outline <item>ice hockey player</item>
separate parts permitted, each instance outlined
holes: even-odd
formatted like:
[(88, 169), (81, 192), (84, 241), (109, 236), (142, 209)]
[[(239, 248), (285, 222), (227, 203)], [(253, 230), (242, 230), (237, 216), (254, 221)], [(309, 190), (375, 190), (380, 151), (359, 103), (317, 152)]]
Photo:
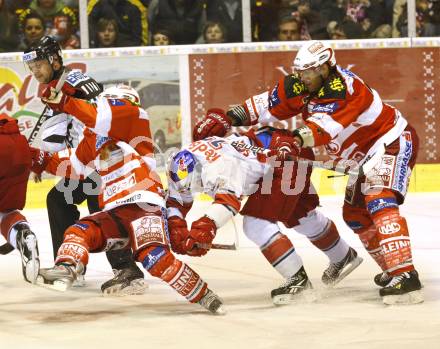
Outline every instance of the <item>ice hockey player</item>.
[[(95, 80), (78, 70), (72, 70), (63, 65), (62, 53), (59, 44), (51, 37), (45, 36), (33, 47), (24, 52), (24, 60), (32, 73), (41, 84), (56, 84), (63, 74), (67, 74), (63, 90), (68, 93), (85, 101), (97, 97), (102, 91), (102, 87)], [(97, 199), (97, 187), (100, 183), (95, 183), (99, 176), (93, 174), (82, 180), (63, 179), (48, 192), (47, 199), (47, 208), (52, 240), (54, 258), (63, 240), (63, 235), (66, 229), (81, 217), (77, 205), (86, 200), (90, 214), (99, 211)], [(84, 125), (67, 113), (55, 111), (47, 107), (44, 112), (48, 119), (40, 126), (41, 140), (40, 148), (45, 151), (56, 152), (69, 147), (76, 147), (83, 132)], [(144, 275), (134, 261), (130, 250), (107, 251), (107, 257), (115, 273), (115, 277), (101, 285), (102, 292), (106, 295), (118, 295), (139, 294), (143, 293), (147, 285), (144, 279)]]
[[(242, 135), (232, 135), (226, 138), (212, 137), (192, 143), (173, 156), (170, 162), (168, 171), (169, 195), (167, 202), (168, 209), (171, 245), (176, 252), (193, 256), (200, 256), (206, 254), (218, 230), (240, 210), (242, 196), (251, 195), (241, 211), (244, 216), (244, 234), (258, 246), (266, 259), (287, 281), (270, 293), (274, 304), (280, 305), (306, 298), (314, 298), (309, 292), (304, 292), (312, 287), (302, 262), (289, 238), (281, 232), (278, 221), (304, 235), (318, 248), (326, 254), (330, 261), (330, 265), (323, 274), (322, 281), (328, 285), (336, 284), (354, 270), (362, 261), (355, 251), (340, 237), (335, 224), (316, 209), (319, 204), (319, 199), (310, 181), (311, 166), (300, 166), (295, 162), (286, 163), (272, 163), (261, 153), (261, 149), (272, 149), (273, 144), (279, 144), (282, 138), (283, 147), (289, 148), (294, 139), (291, 132), (265, 127), (256, 131), (251, 130)], [(202, 191), (215, 199), (203, 216), (192, 223), (188, 230), (185, 218), (192, 205), (194, 195)], [(286, 195), (281, 192), (286, 189), (286, 177), (290, 195)], [(310, 150), (305, 149), (301, 155), (310, 157)], [(256, 212), (258, 206), (263, 212)], [(290, 171), (284, 176), (282, 171)], [(263, 203), (270, 200), (269, 204)]]
[(0, 116), (0, 162), (2, 165), (0, 167), (0, 232), (7, 242), (0, 246), (0, 254), (6, 254), (15, 249), (19, 250), (22, 261), (22, 269), (24, 278), (27, 282), (34, 283), (38, 274), (39, 268), (39, 257), (37, 239), (35, 235), (31, 230), (28, 222), (25, 216), (19, 211), (25, 207), (27, 184), (32, 165), (38, 158), (33, 158), (31, 150), (26, 139), (19, 131), (17, 120), (10, 117), (3, 113)]
[(198, 123), (194, 130), (194, 138), (199, 139), (212, 135), (224, 135), (232, 125), (253, 125), (264, 121), (284, 120), (301, 113), (305, 124), (292, 132), (297, 141), (290, 155), (298, 154), (301, 148), (311, 148), (324, 145), (330, 156), (356, 160), (360, 164), (367, 162), (377, 151), (385, 146), (385, 153), (372, 171), (364, 177), (350, 179), (347, 187), (343, 212), (344, 220), (358, 235), (367, 250), (383, 271), (373, 279), (381, 288), (379, 292), (385, 304), (404, 303), (418, 303), (423, 301), (418, 274), (413, 265), (409, 232), (405, 218), (400, 214), (399, 207), (404, 201), (412, 169), (415, 163), (418, 150), (418, 138), (416, 132), (397, 109), (383, 102), (377, 92), (366, 84), (354, 73), (337, 65), (334, 51), (326, 42), (308, 41), (299, 50), (293, 63), (295, 73), (284, 77), (272, 90), (252, 97), (228, 111), (226, 116), (219, 113)]
[[(84, 136), (77, 148), (68, 149), (51, 155), (44, 153), (44, 161), (40, 169), (53, 174), (68, 176), (87, 176), (89, 169), (95, 169), (101, 179), (99, 202), (102, 211), (80, 219), (66, 230), (63, 243), (58, 251), (54, 267), (40, 270), (38, 283), (60, 290), (68, 289), (87, 264), (89, 252), (95, 252), (125, 248), (130, 244), (135, 257), (151, 275), (161, 279), (192, 303), (198, 303), (214, 314), (224, 314), (221, 299), (208, 288), (207, 284), (190, 266), (174, 257), (169, 248), (164, 192), (158, 175), (148, 164), (140, 154), (127, 143), (99, 135), (85, 127)], [(107, 98), (105, 92), (97, 98), (96, 103), (101, 106), (107, 103), (107, 117), (114, 113), (122, 112), (123, 105), (128, 114), (139, 107), (128, 99)], [(146, 135), (150, 136), (148, 120)]]

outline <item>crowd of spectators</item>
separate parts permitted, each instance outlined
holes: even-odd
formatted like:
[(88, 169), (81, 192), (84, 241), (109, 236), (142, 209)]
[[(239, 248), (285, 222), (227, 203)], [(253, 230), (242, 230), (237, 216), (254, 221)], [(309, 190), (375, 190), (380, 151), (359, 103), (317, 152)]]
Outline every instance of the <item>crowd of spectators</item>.
[[(89, 26), (90, 47), (101, 48), (105, 47), (238, 42), (243, 42), (242, 7), (242, 0), (90, 0), (86, 3)], [(251, 17), (252, 41), (286, 41), (316, 39), (352, 39), (402, 37), (408, 36), (407, 0), (251, 0)], [(80, 48), (80, 40), (78, 0), (0, 0), (0, 52), (20, 51), (25, 49), (45, 35), (53, 35), (64, 49)], [(416, 30), (418, 36), (440, 36), (440, 0), (416, 0)]]

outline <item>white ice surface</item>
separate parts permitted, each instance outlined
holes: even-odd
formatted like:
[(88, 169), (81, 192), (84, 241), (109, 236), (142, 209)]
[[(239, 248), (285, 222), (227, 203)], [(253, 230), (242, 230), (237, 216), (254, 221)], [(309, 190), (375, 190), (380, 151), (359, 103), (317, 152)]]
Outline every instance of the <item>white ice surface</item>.
[[(204, 258), (186, 259), (224, 300), (228, 315), (221, 317), (212, 316), (196, 304), (189, 304), (166, 285), (147, 276), (149, 288), (145, 295), (120, 298), (105, 298), (101, 296), (100, 284), (113, 275), (104, 254), (92, 254), (86, 277), (87, 286), (62, 293), (33, 286), (23, 282), (18, 252), (0, 257), (0, 349), (81, 348), (220, 348), (224, 349), (239, 348), (400, 348), (440, 348), (440, 194), (410, 194), (401, 210), (407, 218), (411, 231), (414, 261), (424, 285), (425, 302), (419, 305), (386, 307), (382, 304), (372, 278), (379, 270), (365, 252), (359, 241), (344, 224), (341, 218), (342, 197), (322, 197), (322, 210), (335, 221), (342, 235), (366, 259), (359, 268), (333, 289), (325, 289), (320, 281), (321, 274), (327, 265), (325, 256), (297, 233), (290, 233), (320, 299), (314, 303), (293, 305), (285, 307), (273, 307), (270, 298), (270, 290), (281, 283), (282, 279), (268, 264), (257, 249), (240, 233), (238, 251), (212, 251)], [(49, 230), (45, 210), (29, 210), (24, 212), (38, 235), (43, 267), (51, 265), (52, 257)], [(231, 242), (234, 238), (234, 227), (230, 224), (219, 232), (219, 242)], [(236, 217), (236, 225), (240, 226), (242, 220)]]

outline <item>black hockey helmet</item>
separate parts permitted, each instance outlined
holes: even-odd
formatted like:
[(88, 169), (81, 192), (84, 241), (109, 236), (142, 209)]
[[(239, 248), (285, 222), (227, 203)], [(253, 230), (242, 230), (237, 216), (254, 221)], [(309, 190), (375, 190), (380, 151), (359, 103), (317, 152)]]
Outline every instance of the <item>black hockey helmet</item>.
[(42, 60), (46, 58), (51, 65), (53, 62), (53, 57), (56, 56), (60, 63), (62, 67), (63, 64), (61, 47), (55, 39), (50, 36), (43, 36), (39, 41), (39, 42), (29, 48), (24, 52), (23, 57), (23, 61), (28, 64), (34, 61)]

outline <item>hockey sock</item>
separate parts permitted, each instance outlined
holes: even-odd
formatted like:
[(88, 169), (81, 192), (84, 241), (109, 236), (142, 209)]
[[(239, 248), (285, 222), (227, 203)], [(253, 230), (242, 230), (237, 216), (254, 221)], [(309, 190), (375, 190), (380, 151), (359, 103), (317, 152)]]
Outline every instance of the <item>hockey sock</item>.
[(310, 242), (324, 253), (326, 254), (330, 261), (330, 262), (335, 263), (340, 261), (347, 255), (349, 248), (348, 244), (341, 238), (338, 231), (336, 226), (333, 221), (329, 220), (324, 229), (316, 235), (308, 236)]
[(377, 238), (382, 251), (386, 271), (393, 276), (404, 272), (415, 270), (412, 261), (411, 245), (407, 223), (404, 217), (400, 216), (398, 204), (393, 192), (385, 189), (382, 193), (374, 195), (367, 195), (366, 200), (367, 208), (377, 229)]
[(297, 273), (299, 269), (303, 266), (302, 260), (295, 250), (294, 246), (287, 236), (279, 232), (273, 234), (265, 244), (260, 247), (261, 251), (270, 264), (286, 279)]
[(180, 294), (186, 298), (189, 302), (194, 303), (198, 302), (203, 296), (208, 286), (206, 282), (190, 267), (185, 263), (175, 258), (168, 248), (161, 246), (151, 246), (141, 251), (138, 255), (137, 260), (141, 262), (146, 270), (153, 276), (160, 278), (168, 284)]
[(358, 231), (358, 235), (366, 250), (382, 270), (386, 270), (386, 265), (384, 259), (382, 248), (380, 245), (376, 227), (374, 224), (369, 227)]
[(24, 224), (29, 225), (25, 217), (17, 210), (6, 213), (0, 213), (0, 229), (1, 233), (10, 244), (15, 248), (17, 248), (16, 240), (17, 232), (16, 225), (20, 223)]
[[(89, 229), (89, 226), (82, 225), (78, 223), (74, 225), (69, 227), (66, 231), (63, 242), (58, 250), (57, 255), (55, 259), (55, 264), (64, 263), (76, 264), (80, 262), (85, 266), (87, 265), (89, 257), (89, 251), (91, 247), (90, 245), (92, 240), (93, 233), (92, 229)], [(91, 246), (95, 249), (96, 246)]]

